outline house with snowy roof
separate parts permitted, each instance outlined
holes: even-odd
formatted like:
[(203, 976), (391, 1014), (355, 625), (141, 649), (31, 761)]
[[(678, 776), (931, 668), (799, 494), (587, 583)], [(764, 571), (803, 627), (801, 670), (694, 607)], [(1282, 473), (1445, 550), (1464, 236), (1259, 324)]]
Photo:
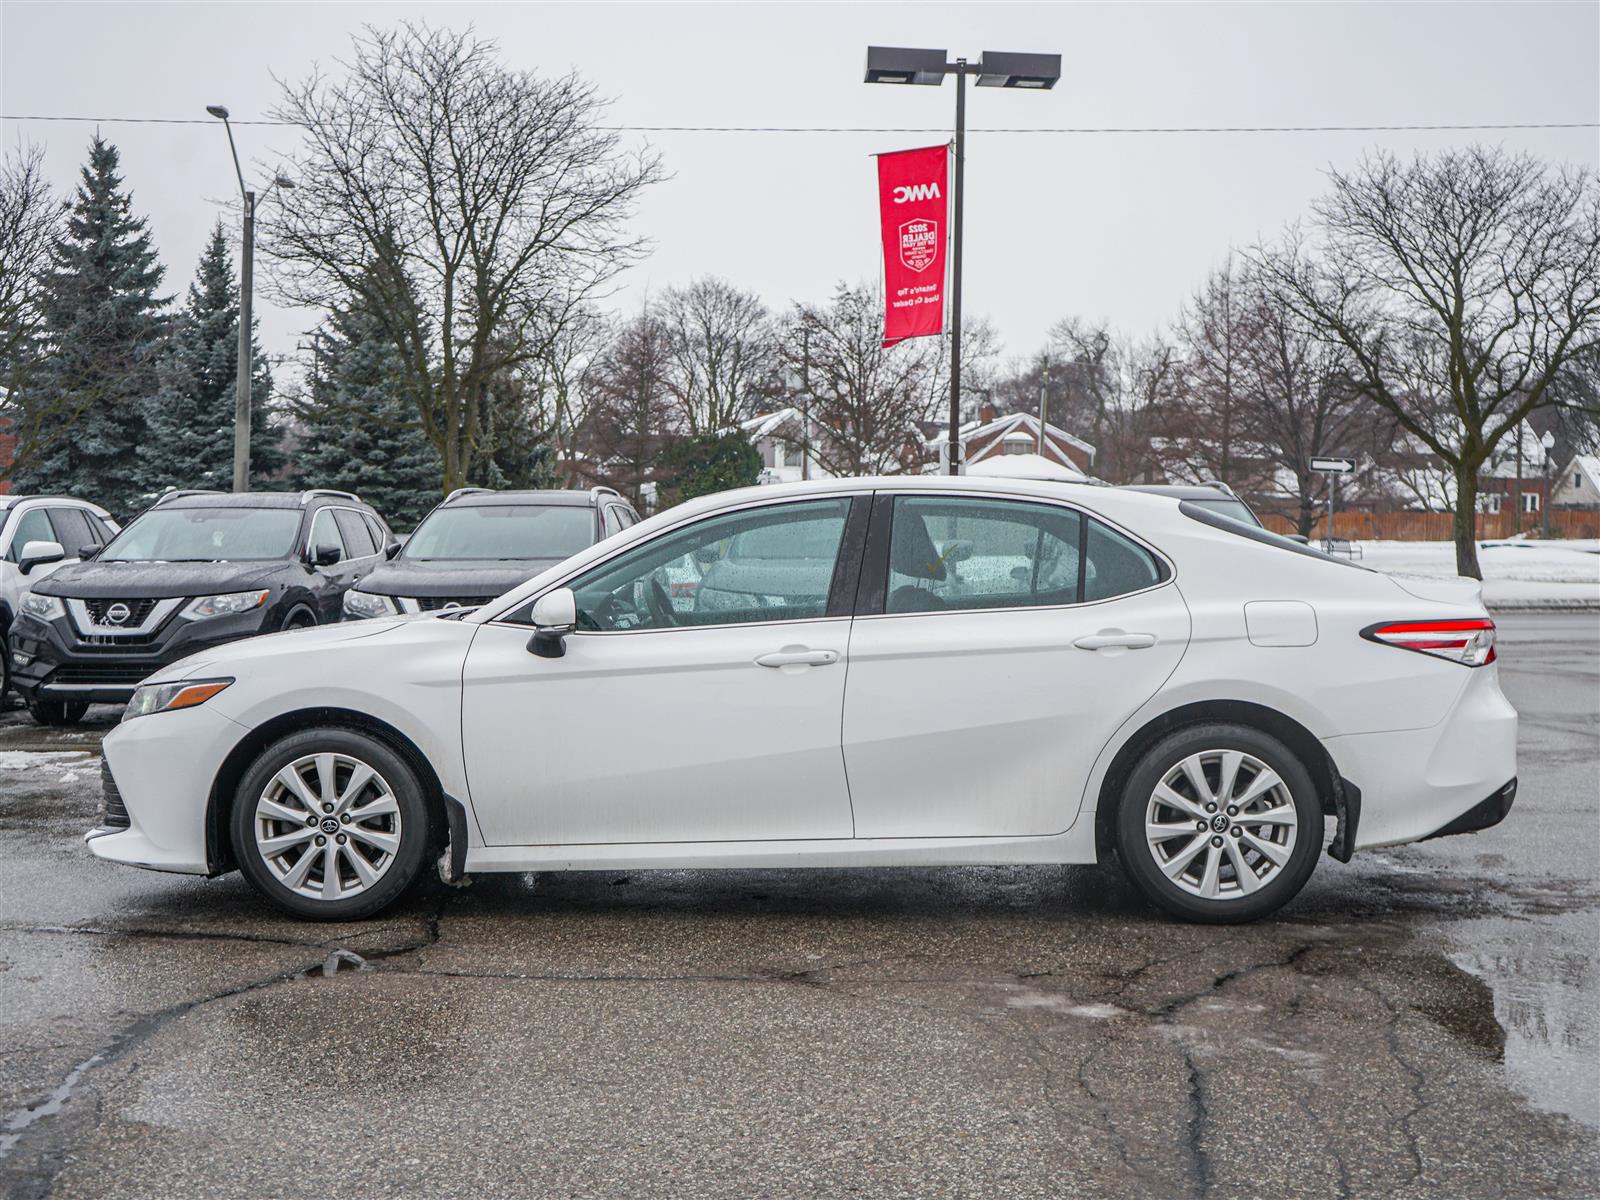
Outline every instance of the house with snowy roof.
[(1600, 510), (1600, 455), (1575, 455), (1557, 479), (1552, 498), (1555, 508)]

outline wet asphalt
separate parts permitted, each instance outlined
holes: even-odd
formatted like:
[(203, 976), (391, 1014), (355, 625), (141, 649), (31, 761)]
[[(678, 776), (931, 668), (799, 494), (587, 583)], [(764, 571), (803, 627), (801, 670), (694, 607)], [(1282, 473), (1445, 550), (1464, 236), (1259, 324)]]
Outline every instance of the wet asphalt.
[(0, 1197), (454, 1196), (1589, 1197), (1600, 1195), (1600, 975), (1595, 962), (1600, 919), (1600, 616), (1502, 618), (1502, 683), (1522, 714), (1521, 791), (1510, 819), (1490, 832), (1322, 863), (1302, 896), (1277, 919), (1235, 929), (1178, 925), (1146, 909), (1113, 868), (682, 872), (481, 877), (466, 889), (423, 888), (389, 918), (357, 926), (300, 925), (263, 906), (236, 875), (212, 882), (139, 872), (94, 861), (79, 841), (97, 802), (96, 738), (118, 714), (94, 709), (88, 731), (45, 734), (15, 711), (0, 716)]

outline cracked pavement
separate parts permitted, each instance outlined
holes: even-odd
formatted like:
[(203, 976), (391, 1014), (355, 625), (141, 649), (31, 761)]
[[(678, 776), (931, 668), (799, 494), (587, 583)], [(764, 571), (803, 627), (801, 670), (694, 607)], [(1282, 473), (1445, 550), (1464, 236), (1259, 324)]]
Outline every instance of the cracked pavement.
[(298, 924), (265, 908), (236, 875), (215, 881), (143, 873), (93, 861), (78, 839), (96, 805), (97, 764), (91, 755), (8, 767), (7, 751), (94, 745), (33, 729), (14, 711), (0, 721), (0, 1197), (498, 1195), (1281, 1197), (1591, 1196), (1599, 1194), (1595, 842), (1600, 833), (1600, 658), (1592, 617), (1520, 617), (1503, 621), (1504, 687), (1525, 716), (1521, 793), (1508, 823), (1484, 834), (1321, 863), (1304, 895), (1277, 920), (1235, 929), (1177, 925), (1144, 908), (1114, 869), (1044, 868), (617, 873), (481, 877), (467, 889), (423, 888), (384, 920), (343, 926)]

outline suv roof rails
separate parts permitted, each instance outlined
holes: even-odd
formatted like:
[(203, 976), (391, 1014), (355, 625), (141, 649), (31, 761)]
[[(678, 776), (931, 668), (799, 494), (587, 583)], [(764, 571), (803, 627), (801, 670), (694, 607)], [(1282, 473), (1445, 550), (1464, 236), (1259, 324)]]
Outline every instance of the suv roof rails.
[(219, 489), (174, 489), (158, 495), (149, 507), (153, 508), (172, 499), (198, 495), (216, 495), (225, 494)]
[(1231, 497), (1237, 498), (1237, 494), (1233, 490), (1230, 485), (1220, 480), (1210, 479), (1210, 480), (1201, 480), (1198, 486), (1217, 488)]
[(468, 486), (455, 489), (445, 497), (444, 503), (449, 503), (464, 495), (476, 494), (493, 493), (495, 489), (477, 486)]
[(317, 496), (326, 496), (339, 498), (361, 503), (360, 497), (352, 492), (328, 488), (313, 488), (302, 491), (300, 496), (302, 504)]
[(590, 489), (591, 494), (596, 495), (608, 494), (620, 497), (620, 493), (615, 488), (604, 485), (597, 485)]

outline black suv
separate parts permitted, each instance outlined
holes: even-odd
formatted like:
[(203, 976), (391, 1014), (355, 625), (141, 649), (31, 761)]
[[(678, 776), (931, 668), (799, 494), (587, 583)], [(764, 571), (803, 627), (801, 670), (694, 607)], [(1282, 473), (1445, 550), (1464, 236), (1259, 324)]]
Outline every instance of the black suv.
[(453, 492), (424, 518), (402, 548), (344, 597), (345, 620), (449, 608), (467, 608), (486, 603), (560, 561), (639, 521), (638, 513), (614, 489), (599, 487), (588, 490), (542, 490), (502, 491), (469, 487)]
[(62, 568), (32, 586), (11, 629), (13, 684), (38, 722), (55, 726), (77, 722), (90, 702), (126, 702), (141, 681), (161, 667), (214, 645), (254, 635), (338, 621), (345, 592), (370, 572), (397, 543), (381, 517), (352, 493), (318, 489), (299, 493), (171, 492), (144, 511), (89, 561)]

